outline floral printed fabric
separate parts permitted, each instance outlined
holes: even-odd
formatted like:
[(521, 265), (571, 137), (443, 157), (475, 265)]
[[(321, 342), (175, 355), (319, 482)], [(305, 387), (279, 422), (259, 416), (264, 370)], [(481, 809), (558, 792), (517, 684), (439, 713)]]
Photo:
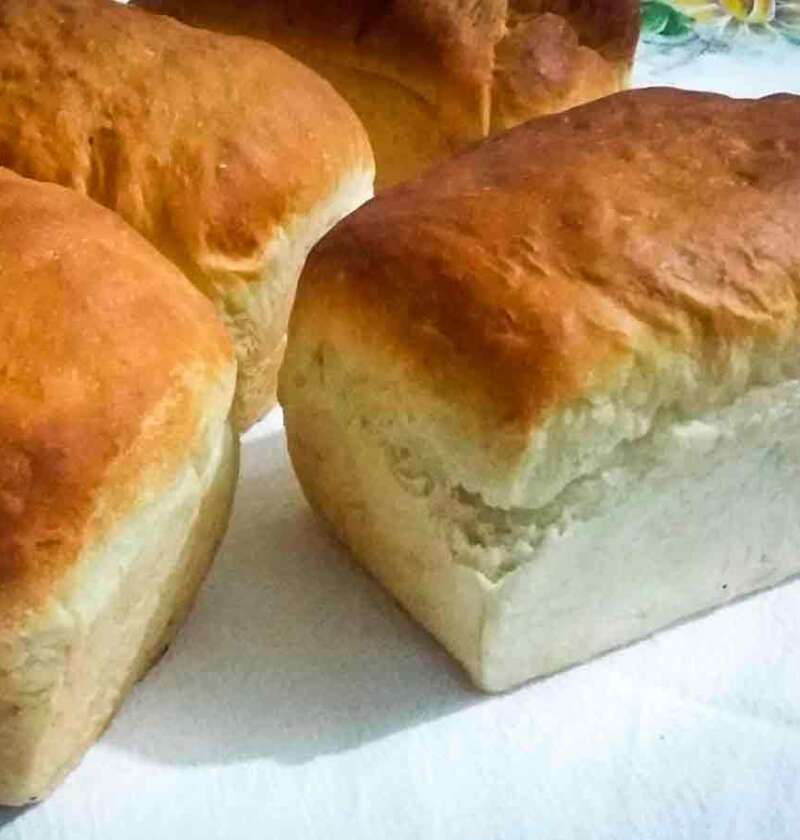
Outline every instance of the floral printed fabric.
[(662, 85), (717, 92), (739, 97), (758, 97), (777, 92), (800, 94), (800, 0), (642, 0), (642, 36), (637, 53), (632, 82), (635, 87)]
[(698, 40), (710, 43), (727, 43), (744, 40), (766, 42), (772, 40), (781, 40), (800, 46), (800, 0), (642, 0), (642, 33), (644, 42), (667, 44)]

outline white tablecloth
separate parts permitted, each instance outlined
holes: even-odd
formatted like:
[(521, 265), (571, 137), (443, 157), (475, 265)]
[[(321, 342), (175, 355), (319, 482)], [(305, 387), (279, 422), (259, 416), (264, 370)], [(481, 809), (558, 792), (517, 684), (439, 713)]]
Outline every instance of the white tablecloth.
[[(22, 811), (0, 811), (0, 840), (182, 840), (234, 840), (260, 838), (339, 840), (535, 840), (683, 840), (798, 840), (800, 823), (800, 583), (792, 583), (506, 696), (487, 697), (472, 691), (456, 664), (335, 546), (306, 508), (289, 466), (278, 413), (248, 435), (237, 505), (227, 541), (188, 624), (162, 662), (135, 691), (106, 735), (47, 803)], [(654, 49), (644, 56), (636, 75), (639, 83), (665, 82), (753, 94), (800, 85), (800, 47), (792, 54), (741, 71), (724, 52), (700, 55), (694, 72), (677, 56)]]

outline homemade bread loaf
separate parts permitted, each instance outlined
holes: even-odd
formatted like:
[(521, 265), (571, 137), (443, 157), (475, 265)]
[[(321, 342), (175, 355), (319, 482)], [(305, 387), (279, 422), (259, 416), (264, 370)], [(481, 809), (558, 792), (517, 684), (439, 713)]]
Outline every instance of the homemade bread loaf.
[(240, 429), (249, 426), (273, 404), (276, 378), (295, 281), (308, 249), (333, 223), (370, 196), (374, 164), (366, 135), (354, 113), (328, 83), (268, 44), (205, 32), (103, 0), (2, 0), (0, 16), (0, 164), (32, 178), (61, 183), (90, 196), (119, 213), (177, 265), (214, 302), (233, 336), (240, 367), (234, 416)]
[(0, 804), (20, 805), (47, 794), (76, 763), (101, 732), (133, 683), (163, 651), (189, 608), (226, 527), (237, 472), (237, 440), (229, 420), (235, 382), (235, 356), (227, 334), (209, 302), (169, 263), (117, 216), (72, 191), (0, 171)]
[(261, 35), (323, 74), (353, 106), (369, 131), (378, 163), (378, 185), (383, 186), (411, 177), (434, 162), (450, 156), (459, 147), (539, 115), (559, 111), (618, 90), (627, 83), (638, 35), (639, 0), (480, 0), (468, 3), (458, 0), (274, 0), (137, 0), (137, 5), (179, 17), (188, 23), (228, 32)]
[(292, 457), (305, 493), (367, 568), (462, 661), (480, 687), (496, 691), (556, 671), (796, 574), (800, 566), (800, 100), (787, 95), (752, 101), (661, 88), (624, 93), (519, 127), (379, 197), (341, 223), (314, 249), (300, 284), (279, 391)]

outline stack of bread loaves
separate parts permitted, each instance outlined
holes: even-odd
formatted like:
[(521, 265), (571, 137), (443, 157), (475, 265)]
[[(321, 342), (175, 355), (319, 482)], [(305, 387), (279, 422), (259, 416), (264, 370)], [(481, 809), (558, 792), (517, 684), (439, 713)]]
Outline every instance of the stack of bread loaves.
[(295, 283), (308, 249), (332, 224), (371, 195), (374, 166), (367, 135), (353, 112), (327, 82), (268, 44), (208, 33), (103, 0), (4, 0), (0, 5), (0, 166), (0, 241), (0, 621), (0, 804), (20, 804), (42, 796), (60, 780), (102, 730), (132, 684), (161, 652), (187, 612), (225, 528), (237, 472), (238, 431), (252, 423), (272, 404)]
[[(331, 2), (139, 0), (139, 4), (224, 30), (265, 35), (320, 70), (334, 86), (269, 44), (201, 29), (106, 0), (1, 0), (0, 13), (0, 279), (0, 786), (0, 803), (20, 804), (43, 795), (73, 766), (180, 624), (226, 527), (237, 469), (237, 435), (272, 405), (296, 281), (310, 248), (339, 220), (355, 209), (315, 246), (301, 278), (279, 385), (291, 456), (308, 499), (375, 576), (462, 661), (478, 685), (496, 691), (573, 664), (800, 572), (800, 147), (800, 99), (788, 96), (756, 101), (657, 89), (625, 93), (564, 110), (625, 86), (636, 38), (638, 0), (338, 0)], [(345, 98), (364, 119), (377, 150), (382, 184), (404, 179), (463, 147), (535, 115), (551, 113), (475, 146), (370, 202), (374, 165), (367, 134)]]
[(57, 182), (83, 192), (120, 214), (172, 261), (215, 303), (234, 340), (239, 364), (235, 417), (239, 429), (248, 427), (273, 405), (287, 319), (296, 280), (308, 249), (333, 223), (371, 196), (374, 165), (366, 134), (352, 111), (327, 83), (294, 60), (265, 43), (208, 33), (103, 0), (4, 0), (0, 5), (0, 164), (35, 179)]
[(377, 185), (385, 186), (408, 178), (462, 146), (536, 116), (565, 109), (624, 88), (629, 75), (638, 34), (639, 0), (425, 0), (160, 0), (135, 0), (137, 5), (177, 17), (189, 23), (233, 33), (259, 34), (324, 75), (350, 103), (368, 129), (378, 163)]

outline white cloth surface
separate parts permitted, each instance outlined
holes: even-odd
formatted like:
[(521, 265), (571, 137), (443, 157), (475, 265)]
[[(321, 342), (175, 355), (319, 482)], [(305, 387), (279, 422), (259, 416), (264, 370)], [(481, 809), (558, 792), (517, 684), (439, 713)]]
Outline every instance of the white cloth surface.
[(237, 840), (247, 838), (382, 840), (595, 840), (703, 838), (707, 840), (796, 840), (800, 823), (800, 583), (791, 583), (518, 691), (493, 698), (474, 692), (451, 659), (351, 562), (306, 508), (289, 464), (278, 412), (247, 437), (237, 506), (226, 543), (188, 623), (160, 664), (136, 689), (106, 734), (66, 782), (46, 803), (20, 812), (0, 810), (1, 840), (173, 840)]
[[(508, 695), (487, 698), (471, 689), (457, 665), (353, 564), (308, 511), (291, 471), (278, 411), (249, 434), (243, 451), (243, 473), (229, 535), (189, 622), (163, 660), (133, 693), (110, 729), (61, 788), (45, 803), (23, 811), (0, 810), (0, 840), (249, 840), (256, 837), (289, 840), (615, 840), (798, 840), (800, 820), (800, 582), (790, 583)], [(646, 48), (636, 76), (638, 84), (668, 83), (756, 96), (780, 88), (800, 92), (800, 77), (769, 56), (745, 70), (724, 53), (699, 56), (696, 68), (662, 51)]]
[(764, 44), (752, 39), (743, 38), (729, 43), (708, 43), (698, 39), (685, 44), (669, 46), (640, 42), (633, 74), (633, 86), (638, 87), (665, 85), (687, 89), (717, 92), (740, 97), (760, 97), (776, 92), (800, 93), (800, 45), (779, 39), (772, 40)]

